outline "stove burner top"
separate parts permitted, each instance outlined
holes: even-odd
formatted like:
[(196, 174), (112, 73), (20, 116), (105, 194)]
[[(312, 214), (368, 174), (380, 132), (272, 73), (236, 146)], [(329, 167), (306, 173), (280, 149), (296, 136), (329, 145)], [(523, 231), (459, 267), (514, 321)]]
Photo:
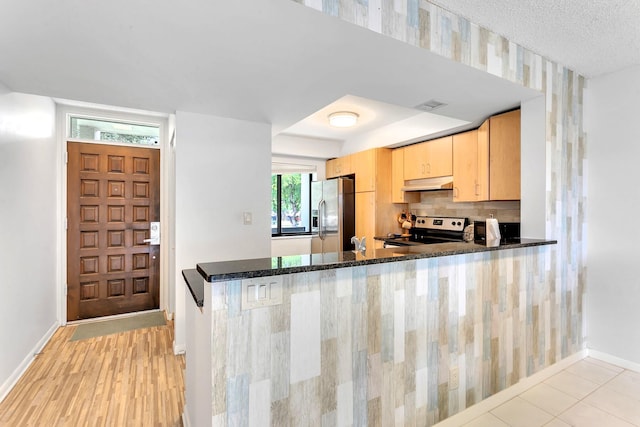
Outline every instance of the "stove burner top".
[(464, 229), (469, 223), (468, 218), (416, 216), (414, 225), (409, 231), (409, 236), (391, 237), (384, 239), (385, 243), (385, 247), (408, 246), (424, 244), (431, 244), (451, 242), (464, 242)]

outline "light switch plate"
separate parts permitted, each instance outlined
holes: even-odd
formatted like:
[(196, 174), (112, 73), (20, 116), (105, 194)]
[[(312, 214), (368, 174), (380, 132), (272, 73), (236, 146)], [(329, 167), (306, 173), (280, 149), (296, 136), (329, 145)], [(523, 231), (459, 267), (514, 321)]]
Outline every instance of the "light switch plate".
[(252, 223), (252, 213), (250, 212), (243, 212), (243, 221), (244, 225), (251, 225)]
[(242, 280), (242, 297), (241, 310), (247, 310), (262, 307), (277, 305), (282, 303), (282, 276), (269, 276)]

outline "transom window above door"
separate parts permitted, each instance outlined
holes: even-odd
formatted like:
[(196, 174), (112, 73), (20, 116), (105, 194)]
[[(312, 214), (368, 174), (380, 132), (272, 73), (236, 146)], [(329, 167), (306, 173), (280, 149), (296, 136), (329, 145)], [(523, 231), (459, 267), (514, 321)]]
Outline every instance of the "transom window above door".
[(127, 122), (83, 117), (79, 117), (71, 116), (69, 122), (69, 138), (92, 141), (108, 141), (129, 144), (153, 146), (158, 146), (160, 141), (160, 128), (156, 125), (147, 125)]

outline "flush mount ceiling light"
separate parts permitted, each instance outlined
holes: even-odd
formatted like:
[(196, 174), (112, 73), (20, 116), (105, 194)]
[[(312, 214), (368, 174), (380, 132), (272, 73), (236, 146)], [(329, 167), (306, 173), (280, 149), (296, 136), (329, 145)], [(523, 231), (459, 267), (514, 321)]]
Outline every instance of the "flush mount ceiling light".
[(328, 117), (330, 125), (337, 127), (350, 127), (356, 124), (359, 115), (353, 112), (345, 111), (341, 111), (339, 112), (335, 112), (329, 115)]

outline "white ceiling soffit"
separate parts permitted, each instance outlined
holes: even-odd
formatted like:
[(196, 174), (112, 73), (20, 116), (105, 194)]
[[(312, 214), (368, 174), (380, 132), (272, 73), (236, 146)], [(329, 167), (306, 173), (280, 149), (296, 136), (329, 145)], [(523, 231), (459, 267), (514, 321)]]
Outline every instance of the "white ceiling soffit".
[[(309, 136), (319, 138), (327, 138), (342, 141), (360, 139), (371, 134), (373, 138), (384, 136), (383, 141), (403, 142), (418, 137), (469, 124), (470, 122), (435, 114), (425, 112), (412, 108), (407, 108), (350, 95), (347, 95), (326, 106), (283, 131), (278, 135), (288, 135)], [(328, 117), (332, 112), (345, 111), (355, 112), (359, 117), (355, 126), (347, 128), (331, 127), (328, 123)]]
[[(421, 113), (419, 110), (399, 106), (351, 95), (346, 95), (322, 108), (300, 121), (281, 131), (280, 134), (293, 135), (304, 135), (319, 138), (328, 138), (343, 141), (355, 135), (370, 131)], [(328, 125), (328, 117), (332, 112), (347, 111), (355, 112), (359, 117), (355, 126), (347, 128), (332, 127)]]
[[(471, 122), (421, 111), (414, 108), (407, 108), (355, 96), (347, 95), (319, 110), (278, 134), (273, 138), (277, 140), (283, 137), (302, 137), (327, 138), (344, 143), (338, 155), (363, 150), (374, 147), (389, 146), (398, 146), (426, 139), (436, 134), (462, 128)], [(328, 117), (332, 112), (347, 111), (355, 112), (359, 117), (356, 125), (348, 128), (331, 127), (328, 123)]]
[(324, 14), (290, 0), (256, 0), (213, 2), (207, 0), (142, 2), (111, 1), (53, 2), (46, 0), (4, 0), (0, 23), (0, 81), (14, 91), (101, 104), (168, 113), (186, 111), (273, 124), (272, 133), (276, 135), (347, 94), (409, 109), (433, 98), (449, 105), (437, 110), (437, 114), (475, 123), (491, 114), (511, 108), (539, 94), (486, 73), (461, 65), (429, 52)]
[(325, 159), (342, 156), (343, 141), (302, 136), (278, 134), (273, 136), (272, 141), (272, 146), (271, 150), (273, 155), (296, 156), (301, 156), (307, 158)]
[(640, 0), (547, 0), (525, 1), (487, 0), (482, 1), (468, 0), (431, 0), (436, 4), (479, 25), (488, 28), (510, 40), (588, 77), (594, 77), (626, 68), (640, 63)]

